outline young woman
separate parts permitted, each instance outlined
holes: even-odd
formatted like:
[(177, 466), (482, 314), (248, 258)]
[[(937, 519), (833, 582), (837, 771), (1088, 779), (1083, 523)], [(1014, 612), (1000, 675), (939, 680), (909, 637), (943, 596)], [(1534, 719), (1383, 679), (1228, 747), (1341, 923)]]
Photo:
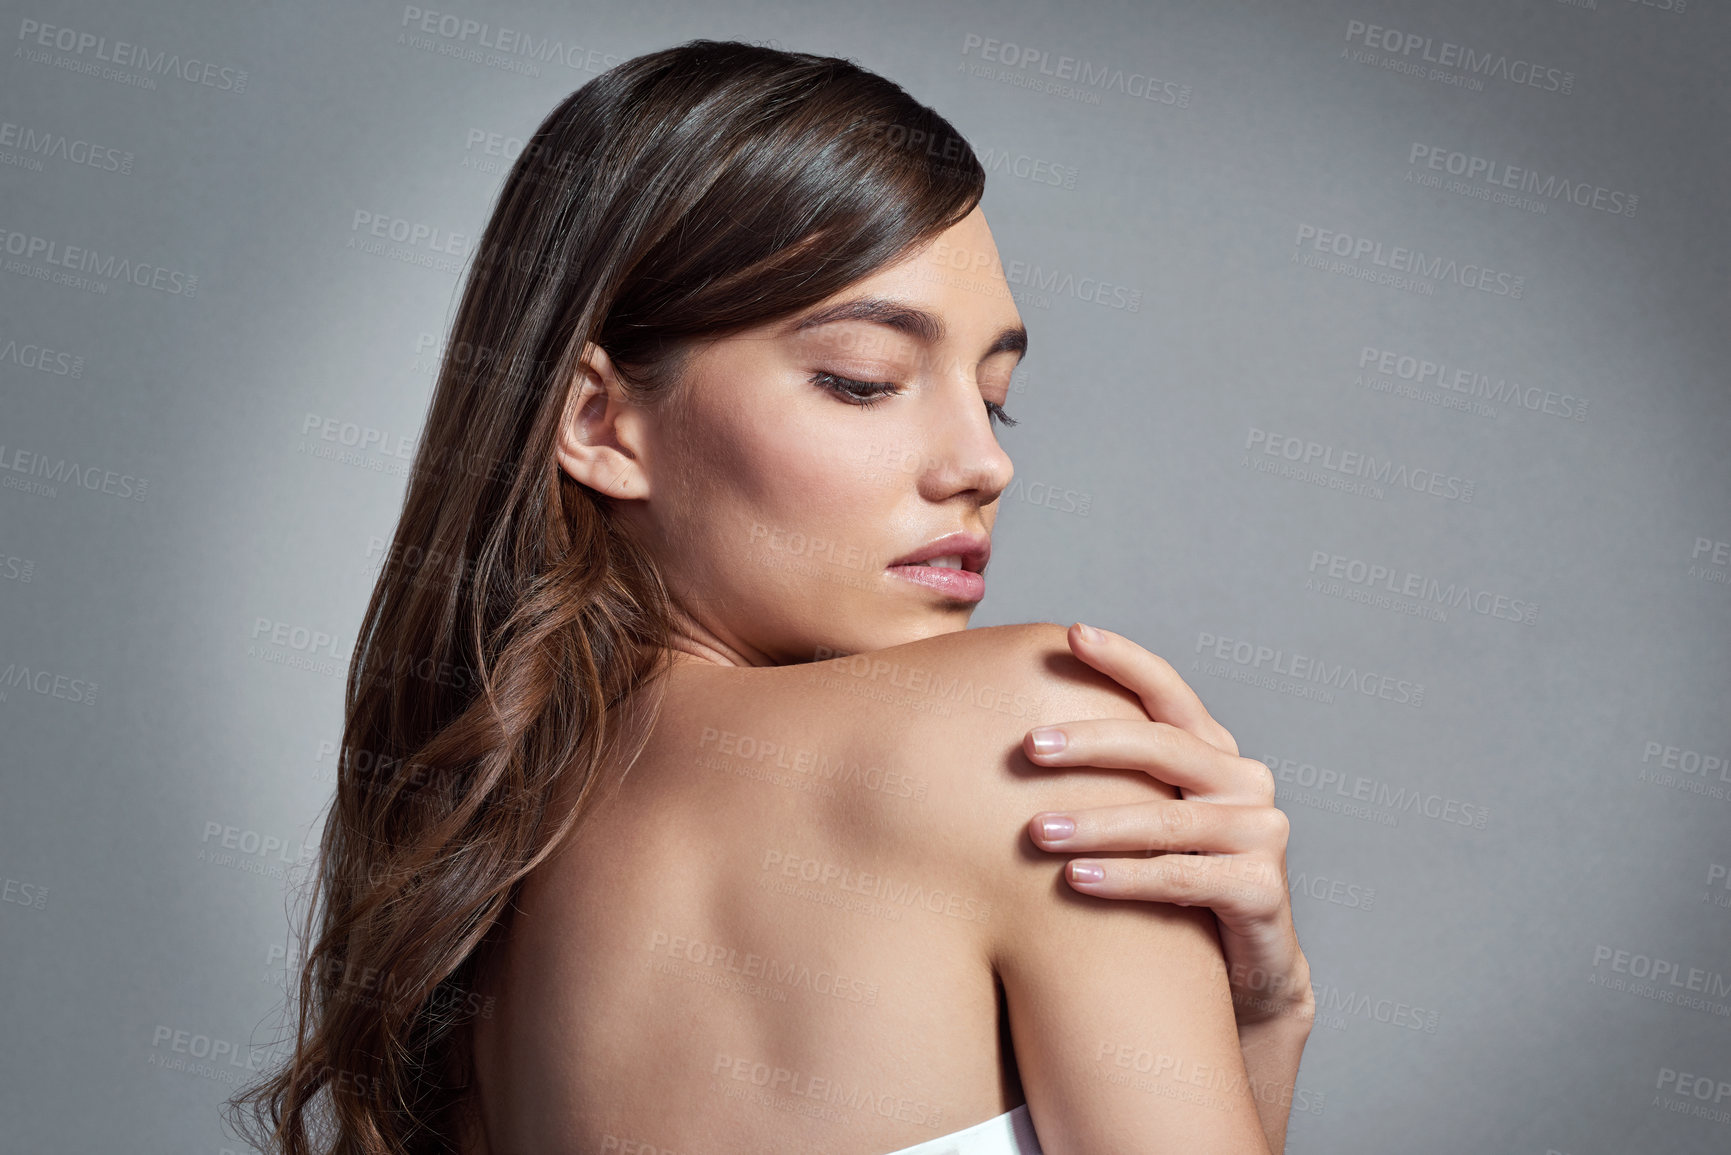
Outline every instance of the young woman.
[(351, 670), (339, 792), (324, 835), (291, 1061), (237, 1101), (274, 1151), (488, 1155), (1031, 1152), (1278, 1152), (1312, 1003), (1286, 895), (1284, 824), (1267, 769), (1238, 750), (1168, 664), (1120, 636), (1043, 624), (968, 630), (1011, 464), (993, 431), (1027, 340), (978, 204), (985, 174), (946, 121), (888, 81), (841, 60), (700, 40), (626, 62), (581, 88), (550, 114), (512, 169), (467, 280), (388, 565), (375, 588)]

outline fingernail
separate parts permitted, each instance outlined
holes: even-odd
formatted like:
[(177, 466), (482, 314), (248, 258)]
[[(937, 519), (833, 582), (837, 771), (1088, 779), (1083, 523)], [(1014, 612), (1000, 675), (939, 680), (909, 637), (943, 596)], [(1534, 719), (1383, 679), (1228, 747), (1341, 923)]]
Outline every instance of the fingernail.
[(1042, 837), (1049, 841), (1061, 840), (1069, 837), (1075, 833), (1075, 824), (1073, 820), (1064, 816), (1051, 816), (1041, 820)]
[(1053, 754), (1061, 751), (1067, 746), (1067, 737), (1061, 729), (1046, 727), (1031, 730), (1034, 751), (1039, 754)]
[(1077, 626), (1079, 634), (1085, 641), (1094, 642), (1098, 642), (1103, 638), (1103, 634), (1097, 629), (1089, 625), (1078, 622)]
[(1103, 868), (1095, 864), (1072, 861), (1069, 866), (1071, 880), (1079, 882), (1094, 883), (1102, 881), (1104, 876)]

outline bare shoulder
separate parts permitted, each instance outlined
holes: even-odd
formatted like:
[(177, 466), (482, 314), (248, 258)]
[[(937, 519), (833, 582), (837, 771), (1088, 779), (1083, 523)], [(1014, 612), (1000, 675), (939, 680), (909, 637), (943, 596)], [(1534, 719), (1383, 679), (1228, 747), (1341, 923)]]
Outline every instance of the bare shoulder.
[[(730, 757), (827, 789), (754, 793), (751, 813), (732, 825), (703, 812), (707, 825), (723, 831), (765, 821), (771, 794), (781, 806), (773, 815), (832, 858), (800, 861), (800, 879), (825, 880), (877, 902), (922, 907), (934, 917), (909, 919), (894, 948), (908, 968), (997, 978), (1005, 997), (1018, 1070), (1043, 1148), (1051, 1155), (1112, 1151), (1265, 1149), (1239, 1046), (1214, 913), (1206, 908), (1100, 898), (1075, 891), (1063, 877), (1068, 855), (1043, 851), (1028, 835), (1036, 814), (1171, 800), (1178, 791), (1138, 770), (1038, 766), (1023, 753), (1030, 728), (1086, 720), (1146, 721), (1139, 697), (1072, 655), (1060, 624), (1031, 623), (975, 629), (816, 662), (712, 675), (716, 696), (703, 696), (707, 721), (691, 744), (731, 742)], [(1147, 1053), (1152, 1075), (1126, 1083), (1119, 1067)], [(1150, 857), (1136, 852), (1107, 852), (1087, 857)]]
[(1066, 627), (1048, 621), (979, 628), (944, 634), (893, 647), (786, 668), (802, 672), (804, 682), (853, 701), (867, 714), (883, 713), (874, 707), (888, 706), (907, 726), (964, 733), (1003, 730), (1005, 718), (1025, 728), (1085, 715), (1145, 718), (1137, 696), (1077, 659), (1069, 650)]
[[(1030, 728), (1084, 719), (1148, 720), (1137, 696), (1071, 654), (1064, 625), (1039, 622), (972, 629), (798, 667), (810, 703), (826, 703), (862, 760), (920, 783), (925, 805), (900, 808), (900, 833), (919, 842), (912, 850), (928, 867), (953, 872), (990, 891), (1041, 884), (1038, 879), (1056, 879), (1065, 859), (1035, 849), (1026, 832), (1029, 821), (1042, 810), (1096, 807), (1177, 797), (1176, 790), (1137, 771), (1039, 766), (1023, 754), (1024, 737)], [(1031, 872), (1037, 879), (1017, 882), (1010, 875)]]
[[(862, 701), (854, 721), (856, 740), (892, 769), (931, 776), (930, 802), (913, 821), (895, 824), (908, 835), (897, 857), (916, 880), (946, 883), (981, 912), (975, 943), (1003, 984), (1019, 1071), (1043, 1148), (1052, 1155), (1111, 1150), (1266, 1150), (1239, 1045), (1214, 914), (1208, 908), (1104, 899), (1079, 893), (1062, 878), (1069, 856), (1041, 850), (1028, 835), (1035, 814), (1175, 799), (1177, 790), (1137, 770), (1040, 767), (1024, 755), (1023, 738), (1030, 727), (1093, 719), (1147, 720), (1138, 696), (1073, 657), (1062, 625), (1034, 623), (972, 630), (836, 661), (831, 675), (884, 690)], [(1147, 1053), (1151, 1077), (1125, 1081), (1119, 1066)], [(1135, 852), (1090, 852), (1088, 858), (1149, 857)]]
[(701, 691), (684, 696), (680, 724), (665, 731), (686, 748), (681, 766), (697, 757), (788, 786), (785, 796), (809, 801), (809, 820), (823, 823), (863, 856), (924, 878), (948, 877), (990, 902), (1062, 883), (1064, 857), (1036, 849), (1027, 826), (1040, 811), (1088, 808), (1175, 798), (1177, 791), (1139, 771), (1038, 766), (1023, 754), (1025, 735), (1034, 727), (1088, 719), (1147, 720), (1138, 696), (1072, 655), (1062, 624), (1038, 622), (962, 630), (892, 647), (793, 665), (696, 674)]

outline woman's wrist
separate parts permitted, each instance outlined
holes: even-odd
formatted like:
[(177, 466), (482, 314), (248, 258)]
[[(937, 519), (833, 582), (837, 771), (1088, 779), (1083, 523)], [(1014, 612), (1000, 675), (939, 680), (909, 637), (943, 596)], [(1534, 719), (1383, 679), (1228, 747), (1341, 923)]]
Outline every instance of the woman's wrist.
[(1301, 1035), (1308, 1035), (1314, 1022), (1316, 1006), (1307, 968), (1296, 980), (1286, 983), (1277, 991), (1234, 990), (1233, 997), (1235, 1012), (1241, 1034), (1247, 1030), (1294, 1032)]
[(1313, 999), (1303, 999), (1286, 1005), (1255, 1017), (1247, 1017), (1239, 1020), (1238, 1029), (1241, 1036), (1249, 1032), (1270, 1035), (1291, 1035), (1298, 1038), (1307, 1038), (1313, 1027), (1315, 1015), (1315, 1004)]

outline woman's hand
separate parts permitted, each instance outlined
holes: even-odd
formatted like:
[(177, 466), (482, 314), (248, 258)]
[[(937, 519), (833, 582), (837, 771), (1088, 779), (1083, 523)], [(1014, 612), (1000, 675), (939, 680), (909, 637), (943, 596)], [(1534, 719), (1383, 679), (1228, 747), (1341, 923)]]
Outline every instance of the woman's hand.
[(1179, 789), (1180, 800), (1037, 814), (1029, 825), (1035, 845), (1058, 854), (1097, 851), (1165, 851), (1147, 858), (1073, 858), (1065, 872), (1070, 885), (1082, 893), (1105, 897), (1211, 907), (1217, 916), (1238, 1026), (1243, 1028), (1288, 1017), (1307, 1026), (1315, 1011), (1309, 969), (1294, 930), (1285, 864), (1289, 824), (1275, 805), (1274, 777), (1262, 762), (1239, 756), (1237, 744), (1169, 663), (1123, 636), (1076, 623), (1067, 636), (1074, 655), (1138, 695), (1151, 722), (1083, 721), (1029, 730), (1022, 748), (1037, 765), (1138, 769)]

